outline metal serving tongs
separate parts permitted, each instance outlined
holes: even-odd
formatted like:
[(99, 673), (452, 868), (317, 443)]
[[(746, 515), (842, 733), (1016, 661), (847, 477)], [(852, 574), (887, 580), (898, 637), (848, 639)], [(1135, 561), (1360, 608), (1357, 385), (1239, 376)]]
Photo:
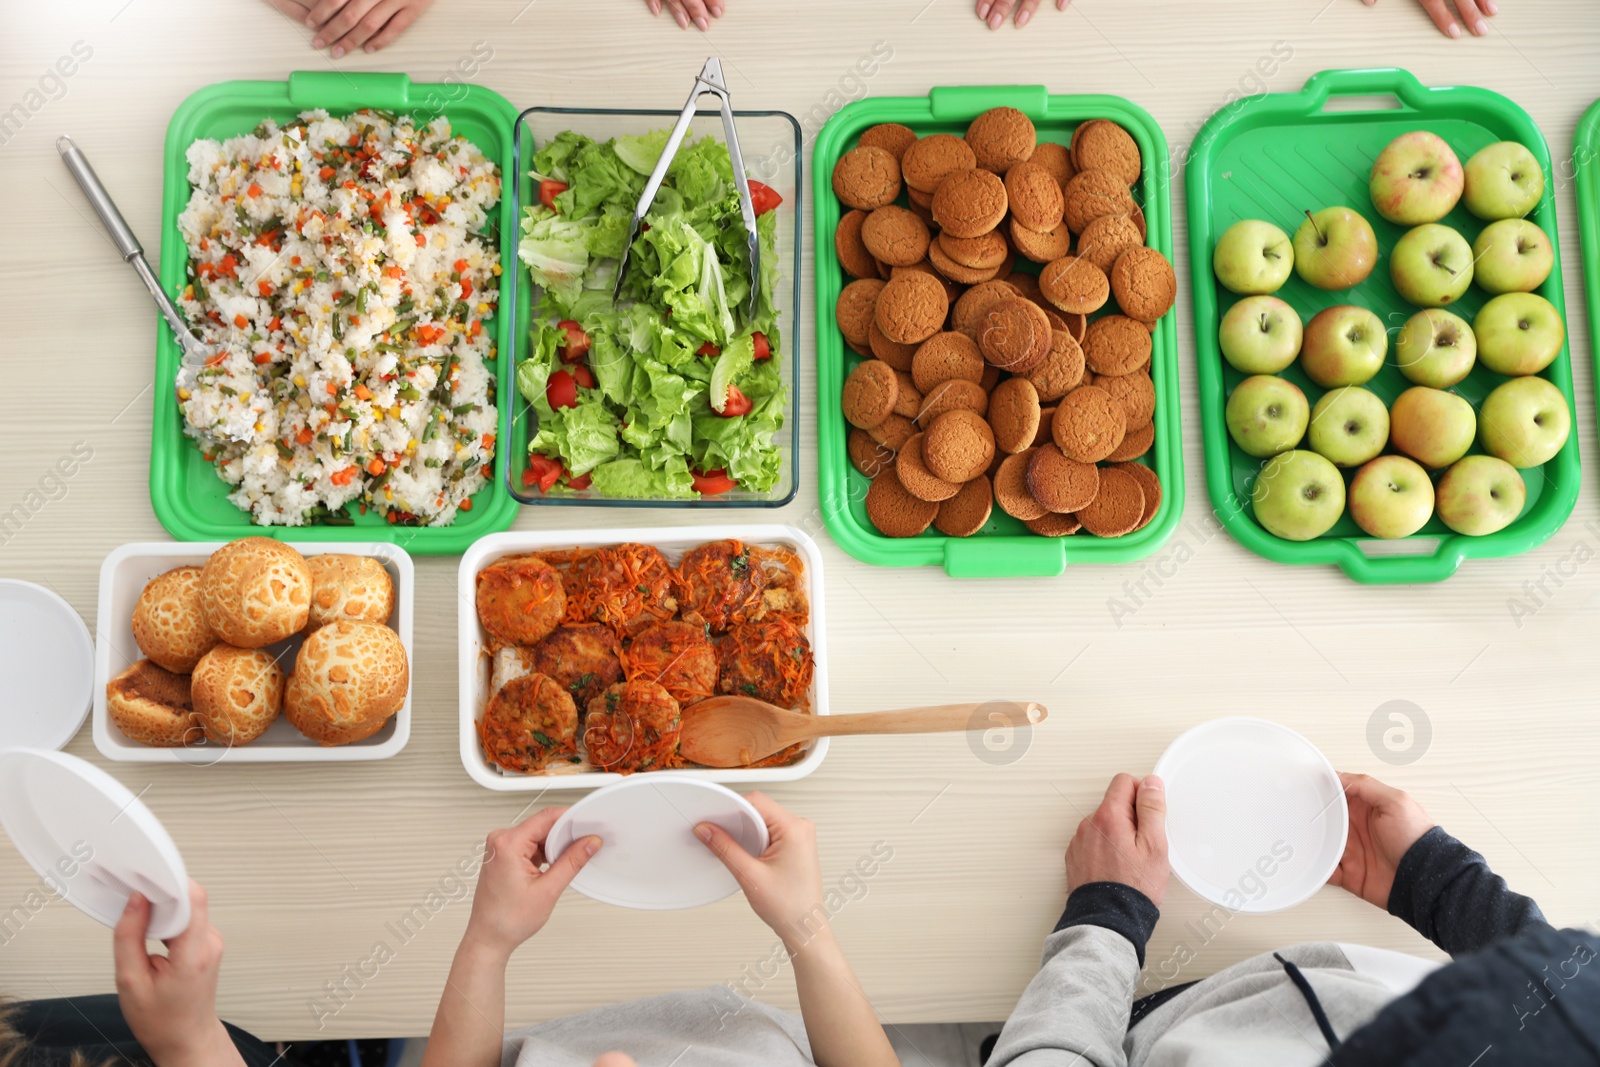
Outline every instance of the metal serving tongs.
[(63, 135), (57, 139), (56, 146), (65, 164), (106, 228), (114, 244), (125, 262), (131, 263), (148, 289), (182, 349), (182, 361), (186, 367), (199, 368), (218, 351), (194, 336), (179, 310), (161, 287), (146, 259), (140, 243), (122, 216), (86, 158), (70, 137)]
[(740, 150), (730, 98), (719, 59), (711, 56), (706, 62), (648, 180), (631, 219), (613, 293), (613, 303), (619, 300), (632, 243), (664, 180), (667, 172), (698, 110), (698, 101), (703, 94), (710, 93), (718, 97), (731, 165), (740, 200), (742, 216), (747, 233), (750, 280), (749, 316), (754, 317), (760, 286), (760, 250), (755, 212)]

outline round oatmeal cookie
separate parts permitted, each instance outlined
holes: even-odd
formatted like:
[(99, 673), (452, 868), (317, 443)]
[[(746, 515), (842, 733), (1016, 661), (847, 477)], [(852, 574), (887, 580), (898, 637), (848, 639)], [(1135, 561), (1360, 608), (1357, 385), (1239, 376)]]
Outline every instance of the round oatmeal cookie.
[[(944, 288), (948, 300), (951, 304), (966, 290), (964, 285), (954, 282), (940, 274), (929, 260), (924, 261), (905, 267), (891, 267), (891, 278), (907, 273), (920, 273), (935, 280)], [(934, 243), (930, 242), (930, 252)]]
[(933, 474), (950, 482), (963, 483), (983, 473), (989, 466), (996, 450), (993, 432), (984, 417), (967, 410), (954, 410), (942, 414), (930, 424), (924, 435), (922, 454), (924, 463)]
[[(925, 192), (907, 185), (906, 191), (909, 201), (914, 208), (931, 209), (932, 199), (932, 191)], [(926, 220), (931, 222), (931, 210), (924, 216)]]
[(1037, 535), (1049, 537), (1069, 536), (1078, 532), (1082, 527), (1075, 515), (1069, 514), (1048, 513), (1036, 519), (1026, 521), (1024, 525), (1029, 531)]
[(953, 307), (951, 325), (952, 329), (967, 334), (975, 339), (982, 319), (988, 308), (997, 301), (1022, 295), (1014, 286), (1005, 281), (997, 279), (977, 284), (967, 290), (958, 298)]
[(966, 537), (977, 533), (986, 525), (992, 512), (993, 494), (990, 478), (982, 474), (963, 484), (955, 495), (940, 504), (933, 525), (941, 532), (949, 536)]
[(1105, 273), (1089, 261), (1069, 255), (1047, 263), (1040, 271), (1040, 289), (1047, 301), (1063, 312), (1087, 315), (1096, 311), (1105, 304), (1110, 294), (1110, 285)]
[(1074, 132), (1071, 147), (1072, 161), (1076, 170), (1083, 171), (1100, 169), (1113, 173), (1127, 185), (1132, 186), (1138, 181), (1142, 170), (1140, 151), (1132, 136), (1116, 122), (1102, 119), (1081, 124)]
[(1108, 274), (1119, 256), (1126, 250), (1143, 245), (1143, 236), (1131, 215), (1104, 215), (1089, 222), (1079, 237), (1077, 251), (1078, 256), (1091, 262)]
[(864, 360), (851, 371), (842, 388), (841, 403), (844, 416), (851, 425), (864, 429), (875, 427), (894, 413), (898, 396), (898, 382), (894, 368), (878, 360)]
[(868, 345), (871, 355), (887, 363), (898, 371), (910, 371), (912, 358), (918, 346), (891, 341), (883, 334), (874, 317), (869, 326), (869, 341)]
[(918, 429), (910, 418), (896, 414), (891, 414), (882, 422), (867, 431), (870, 437), (876, 442), (897, 453)]
[(989, 392), (982, 384), (964, 380), (957, 379), (944, 382), (925, 392), (922, 409), (916, 418), (916, 424), (923, 427), (930, 426), (937, 418), (950, 411), (959, 410), (971, 411), (981, 416), (987, 416)]
[(985, 361), (977, 343), (967, 335), (959, 332), (950, 331), (936, 334), (922, 343), (913, 358), (911, 372), (913, 382), (924, 394), (945, 382), (959, 379), (979, 383), (982, 378)]
[(1052, 330), (1050, 350), (1044, 361), (1027, 373), (1026, 378), (1033, 386), (1041, 403), (1057, 401), (1077, 386), (1082, 380), (1085, 364), (1083, 351), (1070, 334), (1060, 330)]
[(886, 283), (878, 278), (860, 278), (845, 285), (836, 301), (836, 320), (841, 332), (853, 347), (859, 346), (858, 350), (866, 348), (869, 340), (869, 328), (874, 319), (877, 300)]
[(873, 440), (868, 432), (859, 428), (851, 428), (847, 438), (847, 453), (851, 463), (860, 473), (870, 479), (874, 477), (884, 469), (894, 465), (896, 458), (896, 451)]
[(1065, 203), (1061, 187), (1047, 167), (1031, 162), (1018, 163), (1006, 172), (1004, 185), (1013, 219), (1032, 231), (1046, 232), (1052, 230), (1063, 221)]
[(922, 392), (916, 386), (909, 372), (903, 371), (895, 370), (898, 386), (897, 398), (894, 414), (913, 419), (921, 410), (922, 402)]
[(998, 301), (989, 306), (978, 326), (978, 344), (985, 360), (1002, 370), (1017, 374), (1025, 374), (1044, 361), (1048, 355), (1051, 342), (1051, 332), (1048, 321), (1038, 306), (1019, 296)]
[(1054, 142), (1038, 142), (1028, 162), (1044, 167), (1060, 186), (1064, 187), (1075, 174), (1077, 169), (1073, 164), (1068, 147)]
[(1143, 371), (1121, 376), (1096, 376), (1096, 387), (1105, 390), (1124, 410), (1126, 429), (1131, 431), (1149, 425), (1153, 418), (1156, 400), (1153, 382), (1149, 374)]
[(893, 202), (903, 186), (900, 164), (893, 155), (881, 148), (867, 146), (854, 148), (842, 155), (835, 165), (832, 175), (832, 186), (836, 196), (848, 207), (869, 211)]
[(1102, 170), (1081, 171), (1070, 180), (1064, 190), (1065, 205), (1064, 218), (1070, 230), (1076, 234), (1081, 234), (1090, 222), (1105, 215), (1132, 214), (1138, 207), (1127, 184), (1115, 174)]
[(1039, 447), (1052, 441), (1052, 423), (1057, 406), (1053, 405), (1041, 406), (1040, 424), (1033, 441), (1030, 447)]
[(1162, 490), (1159, 477), (1153, 469), (1142, 464), (1127, 462), (1122, 462), (1114, 465), (1112, 469), (1121, 470), (1133, 477), (1140, 485), (1143, 501), (1143, 511), (1135, 530), (1142, 528), (1152, 520), (1159, 509), (1162, 499)]
[(897, 456), (894, 466), (901, 483), (908, 493), (920, 499), (937, 503), (954, 497), (960, 489), (960, 483), (945, 480), (928, 469), (923, 453), (923, 444), (926, 438), (926, 433), (917, 433), (911, 438)]
[(1017, 453), (1031, 446), (1038, 432), (1041, 414), (1038, 392), (1028, 378), (1014, 377), (999, 383), (990, 395), (988, 418), (998, 450), (1005, 453)]
[(1115, 467), (1101, 469), (1099, 491), (1091, 503), (1074, 514), (1088, 532), (1100, 537), (1114, 537), (1126, 534), (1137, 528), (1143, 515), (1143, 493), (1139, 481), (1126, 470)]
[(1000, 175), (1006, 174), (1010, 168), (1029, 159), (1034, 150), (1037, 138), (1034, 123), (1022, 112), (1012, 107), (997, 107), (982, 113), (971, 122), (966, 133), (966, 141), (971, 147), (977, 161), (977, 166)]
[(866, 212), (857, 209), (853, 209), (843, 214), (835, 230), (834, 243), (837, 258), (844, 270), (854, 278), (877, 278), (877, 263), (864, 244), (861, 237), (863, 224), (868, 216)]
[(890, 204), (877, 208), (868, 215), (861, 228), (861, 240), (870, 254), (878, 260), (891, 266), (907, 267), (921, 262), (926, 255), (930, 238), (928, 225), (909, 209)]
[(1031, 261), (1042, 264), (1067, 256), (1071, 248), (1071, 234), (1064, 223), (1057, 223), (1053, 229), (1043, 232), (1030, 229), (1013, 217), (1009, 227), (1012, 242), (1019, 254)]
[(881, 330), (889, 340), (905, 344), (919, 343), (940, 330), (948, 314), (949, 301), (944, 287), (930, 275), (914, 271), (907, 271), (887, 282), (876, 303), (876, 319)]
[(880, 148), (890, 153), (897, 161), (902, 159), (907, 149), (918, 140), (917, 134), (905, 125), (893, 123), (885, 123), (870, 127), (861, 134), (858, 141), (858, 145)]
[(865, 509), (870, 522), (885, 536), (898, 538), (918, 536), (928, 528), (937, 513), (938, 504), (920, 499), (909, 493), (901, 482), (894, 468), (890, 467), (873, 479), (865, 498)]
[(999, 274), (1002, 264), (993, 268), (981, 269), (967, 267), (953, 259), (945, 252), (940, 240), (935, 240), (930, 245), (928, 254), (930, 263), (943, 279), (962, 285), (977, 285), (991, 281)]
[(973, 168), (949, 174), (940, 184), (934, 194), (932, 209), (935, 221), (944, 233), (963, 238), (978, 237), (996, 228), (1006, 215), (1008, 203), (1005, 185), (994, 173), (980, 168)]
[(1145, 368), (1150, 362), (1153, 345), (1151, 335), (1142, 323), (1123, 315), (1106, 315), (1089, 323), (1082, 347), (1087, 365), (1095, 374), (1115, 376), (1132, 374)]
[(1146, 323), (1155, 323), (1172, 308), (1176, 294), (1176, 279), (1172, 265), (1159, 250), (1140, 245), (1126, 250), (1117, 259), (1110, 273), (1111, 285), (1118, 304), (1127, 315)]
[(1005, 238), (998, 229), (974, 238), (960, 238), (947, 233), (941, 233), (937, 240), (943, 253), (961, 266), (980, 271), (997, 270), (1004, 261), (1008, 250)]
[(1013, 271), (1002, 280), (1016, 289), (1018, 294), (1038, 304), (1042, 304), (1043, 300), (1036, 274)]
[(1104, 390), (1093, 386), (1080, 386), (1061, 399), (1052, 421), (1052, 440), (1065, 456), (1086, 463), (1097, 462), (1112, 452), (1125, 436), (1125, 416), (1123, 407)]
[(1049, 513), (1047, 509), (1034, 498), (1027, 484), (1027, 471), (1036, 450), (1031, 448), (1022, 452), (1006, 456), (995, 473), (993, 480), (995, 501), (1004, 512), (1024, 522), (1037, 519)]
[(1140, 429), (1127, 431), (1122, 443), (1105, 458), (1109, 462), (1128, 462), (1143, 456), (1153, 447), (1155, 427), (1152, 421)]
[(1073, 513), (1092, 502), (1099, 489), (1099, 469), (1092, 463), (1080, 462), (1067, 457), (1051, 442), (1034, 450), (1025, 474), (1029, 491), (1037, 501), (1051, 512), (1062, 513)]
[(905, 184), (914, 192), (933, 194), (945, 177), (954, 172), (972, 168), (977, 165), (976, 156), (966, 141), (954, 134), (938, 133), (921, 138), (908, 147), (902, 158), (901, 163)]

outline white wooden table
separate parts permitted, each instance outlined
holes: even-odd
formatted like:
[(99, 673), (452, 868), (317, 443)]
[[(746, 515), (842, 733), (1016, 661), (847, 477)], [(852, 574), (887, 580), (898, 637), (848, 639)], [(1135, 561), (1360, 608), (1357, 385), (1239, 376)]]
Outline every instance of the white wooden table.
[[(804, 366), (805, 483), (795, 505), (739, 519), (782, 519), (811, 529), (827, 553), (832, 705), (840, 712), (1002, 696), (1043, 700), (1054, 715), (1012, 766), (983, 763), (961, 738), (841, 741), (817, 775), (772, 794), (817, 822), (830, 886), (877, 846), (893, 853), (873, 878), (848, 890), (835, 924), (878, 1011), (894, 1022), (1004, 1018), (1029, 976), (1063, 899), (1062, 847), (1115, 770), (1146, 772), (1176, 732), (1218, 714), (1267, 714), (1308, 734), (1342, 768), (1375, 772), (1409, 789), (1560, 924), (1599, 922), (1600, 721), (1591, 694), (1600, 624), (1600, 511), (1588, 476), (1573, 519), (1550, 543), (1519, 559), (1470, 563), (1448, 583), (1418, 588), (1363, 588), (1331, 570), (1270, 565), (1214, 531), (1203, 483), (1187, 285), (1178, 304), (1188, 509), (1156, 582), (1149, 564), (1077, 569), (1056, 580), (956, 582), (935, 570), (880, 570), (857, 563), (831, 546), (815, 509), (815, 373)], [(340, 65), (441, 80), (461, 59), (493, 49), (475, 78), (519, 104), (676, 107), (709, 49), (723, 57), (738, 106), (790, 110), (808, 131), (851, 96), (925, 92), (932, 84), (1042, 82), (1054, 90), (1131, 96), (1161, 122), (1177, 159), (1210, 112), (1244, 92), (1292, 90), (1322, 68), (1405, 64), (1426, 84), (1484, 84), (1526, 106), (1564, 162), (1579, 114), (1599, 92), (1600, 23), (1583, 0), (1506, 0), (1487, 40), (1446, 41), (1409, 0), (1289, 0), (1194, 3), (1079, 0), (1066, 14), (1044, 9), (1025, 32), (983, 30), (965, 0), (735, 0), (708, 38), (650, 18), (637, 0), (442, 0), (395, 48)], [(328, 68), (300, 28), (252, 1), (84, 0), (13, 11), (5, 29), (0, 108), (21, 101), (32, 113), (0, 134), (0, 352), (1, 512), (26, 499), (35, 515), (0, 544), (0, 575), (49, 583), (92, 620), (99, 561), (120, 542), (163, 538), (146, 495), (155, 317), (148, 297), (102, 236), (52, 148), (59, 132), (77, 138), (153, 255), (159, 244), (161, 146), (167, 120), (186, 94), (213, 81)], [(414, 736), (402, 756), (382, 764), (192, 768), (103, 763), (84, 730), (71, 746), (141, 793), (178, 840), (228, 942), (219, 1010), (268, 1038), (425, 1033), (469, 905), (451, 869), (527, 802), (473, 786), (456, 757), (455, 560), (418, 558)], [(513, 964), (508, 1017), (517, 1023), (678, 988), (733, 981), (768, 1001), (793, 1006), (792, 983), (769, 966), (775, 941), (739, 899), (680, 915), (637, 914), (571, 898)], [(1208, 941), (1190, 924), (1207, 909), (1175, 882), (1149, 953), (1152, 963), (1189, 956), (1181, 981), (1279, 944), (1326, 937), (1419, 951), (1424, 943), (1396, 921), (1333, 889), (1286, 915), (1235, 918)], [(110, 934), (58, 903), (0, 929), (0, 991), (30, 998), (111, 990)], [(1582, 454), (1599, 455), (1571, 181), (1557, 180)], [(1368, 748), (1368, 718), (1389, 700), (1413, 701), (1432, 721), (1431, 748), (1411, 766), (1388, 767)], [(518, 525), (650, 524), (660, 512), (525, 511)], [(0, 923), (39, 883), (6, 843), (0, 843)], [(94, 457), (60, 486), (45, 474), (80, 441)], [(93, 52), (69, 79), (39, 81), (78, 42)], [(1179, 278), (1188, 277), (1181, 182), (1174, 186)], [(1136, 612), (1114, 623), (1111, 604), (1143, 580)], [(875, 49), (892, 54), (866, 79), (854, 67)], [(1257, 61), (1288, 51), (1267, 77)], [(394, 931), (421, 906), (407, 939)]]

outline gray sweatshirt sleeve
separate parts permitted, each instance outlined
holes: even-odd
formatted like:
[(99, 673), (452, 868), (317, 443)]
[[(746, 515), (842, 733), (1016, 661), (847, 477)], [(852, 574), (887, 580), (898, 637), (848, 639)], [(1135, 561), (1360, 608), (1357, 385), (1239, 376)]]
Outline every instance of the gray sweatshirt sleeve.
[(1100, 925), (1079, 924), (1061, 927), (1046, 939), (1041, 969), (1029, 983), (1003, 1029), (986, 1067), (1126, 1067), (1123, 1046), (1135, 984), (1140, 970), (1139, 954), (1128, 937)]

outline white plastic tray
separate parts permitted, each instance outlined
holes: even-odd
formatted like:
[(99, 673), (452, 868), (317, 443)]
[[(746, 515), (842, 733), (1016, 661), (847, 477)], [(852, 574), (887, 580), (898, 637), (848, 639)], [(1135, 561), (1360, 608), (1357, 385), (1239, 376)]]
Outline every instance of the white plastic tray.
[[(152, 579), (178, 566), (204, 564), (212, 552), (227, 542), (193, 543), (158, 542), (125, 544), (108, 555), (101, 568), (96, 635), (96, 679), (93, 710), (93, 735), (97, 749), (110, 760), (134, 762), (176, 762), (204, 765), (226, 762), (318, 762), (379, 760), (393, 756), (408, 744), (411, 724), (411, 693), (396, 715), (377, 734), (359, 743), (325, 748), (306, 737), (281, 717), (257, 741), (229, 748), (204, 742), (183, 748), (152, 748), (129, 739), (109, 721), (105, 690), (108, 682), (142, 657), (131, 631), (131, 615), (144, 586)], [(382, 543), (299, 542), (292, 546), (306, 556), (336, 553), (373, 557), (385, 566), (396, 586), (396, 609), (388, 625), (398, 633), (413, 672), (417, 663), (412, 641), (414, 570), (411, 556), (397, 545)], [(291, 671), (301, 636), (269, 648), (276, 653), (291, 649), (280, 660), (286, 672)]]
[[(460, 749), (462, 761), (471, 778), (487, 788), (502, 791), (531, 791), (553, 789), (589, 790), (630, 777), (613, 772), (558, 769), (544, 774), (517, 774), (490, 764), (484, 756), (476, 725), (490, 697), (490, 658), (475, 602), (476, 574), (502, 557), (529, 552), (635, 543), (656, 546), (674, 566), (686, 551), (705, 543), (730, 538), (761, 547), (785, 546), (798, 553), (804, 564), (801, 586), (811, 607), (805, 632), (811, 644), (816, 669), (808, 696), (811, 712), (818, 715), (828, 714), (826, 646), (821, 555), (812, 539), (798, 528), (783, 524), (710, 525), (657, 528), (512, 532), (489, 535), (474, 543), (461, 560), (459, 575), (459, 623)], [(815, 771), (826, 755), (830, 739), (821, 738), (799, 762), (783, 767), (747, 769), (688, 769), (642, 772), (653, 779), (685, 775), (728, 785), (754, 785), (800, 779)]]

